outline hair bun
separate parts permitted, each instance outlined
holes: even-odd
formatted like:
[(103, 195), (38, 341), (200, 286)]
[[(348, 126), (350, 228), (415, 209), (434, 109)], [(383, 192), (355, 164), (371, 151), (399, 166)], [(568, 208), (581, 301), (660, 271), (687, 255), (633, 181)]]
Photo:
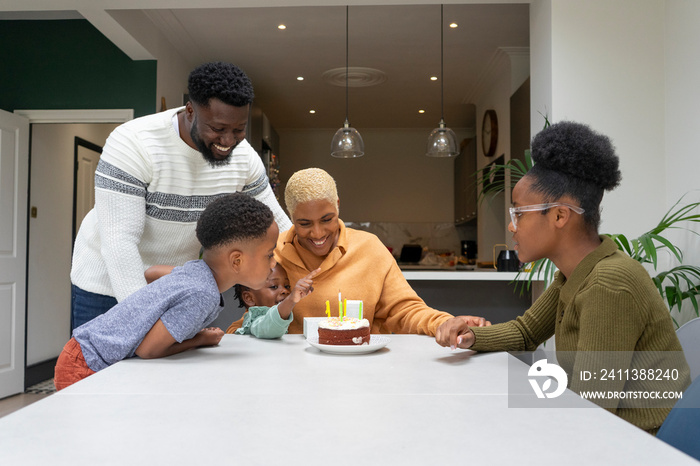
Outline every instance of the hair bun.
[(551, 125), (540, 132), (533, 138), (531, 151), (533, 161), (544, 168), (586, 181), (605, 190), (611, 190), (619, 184), (621, 177), (619, 169), (619, 160), (611, 141), (608, 137), (592, 130), (589, 126), (578, 123), (565, 121)]

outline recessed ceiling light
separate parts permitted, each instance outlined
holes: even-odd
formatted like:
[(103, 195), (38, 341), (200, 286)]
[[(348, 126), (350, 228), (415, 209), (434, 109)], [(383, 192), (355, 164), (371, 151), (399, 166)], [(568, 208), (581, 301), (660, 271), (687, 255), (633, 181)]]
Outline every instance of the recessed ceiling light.
[(286, 25), (282, 24), (280, 24), (279, 26), (278, 24), (278, 29), (282, 30), (286, 29)]
[(430, 79), (432, 81), (437, 81), (438, 78), (435, 76), (431, 76)]
[(303, 81), (304, 79), (304, 77), (302, 76), (298, 76), (296, 79), (299, 81)]
[(450, 23), (449, 27), (452, 28), (457, 28), (458, 26), (458, 24), (454, 22), (452, 23)]
[(316, 113), (316, 111), (312, 109), (312, 110), (309, 111), (309, 113), (314, 114)]
[(419, 109), (418, 113), (423, 114), (425, 113), (425, 110), (423, 109)]

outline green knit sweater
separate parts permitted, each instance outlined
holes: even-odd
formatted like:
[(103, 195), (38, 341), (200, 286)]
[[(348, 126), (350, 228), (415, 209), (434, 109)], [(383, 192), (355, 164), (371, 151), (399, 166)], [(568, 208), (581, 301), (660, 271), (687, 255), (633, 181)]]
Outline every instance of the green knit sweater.
[[(581, 261), (568, 279), (558, 272), (552, 284), (523, 315), (512, 321), (487, 327), (472, 328), (476, 338), (472, 349), (478, 351), (532, 351), (554, 334), (558, 363), (569, 375), (569, 388), (578, 393), (591, 390), (609, 390), (633, 392), (662, 391), (683, 391), (690, 383), (690, 372), (668, 311), (648, 273), (639, 263), (620, 251), (610, 238), (601, 236), (602, 244)], [(663, 400), (640, 401), (633, 399), (595, 401), (600, 405), (642, 429), (655, 433), (671, 409), (673, 401)], [(641, 369), (677, 369), (677, 380), (641, 380)], [(596, 377), (591, 380), (582, 380), (580, 371), (588, 371)], [(616, 379), (609, 379), (611, 369)], [(607, 381), (600, 380), (604, 375), (608, 376)]]

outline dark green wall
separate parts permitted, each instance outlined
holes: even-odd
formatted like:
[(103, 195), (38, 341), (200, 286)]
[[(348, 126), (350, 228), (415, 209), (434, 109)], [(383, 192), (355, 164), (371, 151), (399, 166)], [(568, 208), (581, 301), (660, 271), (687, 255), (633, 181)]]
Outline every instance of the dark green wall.
[(156, 60), (133, 61), (112, 43), (86, 20), (23, 21), (17, 20), (1, 20), (0, 25), (0, 108), (9, 112), (19, 109), (112, 109), (133, 108), (136, 117), (156, 112)]

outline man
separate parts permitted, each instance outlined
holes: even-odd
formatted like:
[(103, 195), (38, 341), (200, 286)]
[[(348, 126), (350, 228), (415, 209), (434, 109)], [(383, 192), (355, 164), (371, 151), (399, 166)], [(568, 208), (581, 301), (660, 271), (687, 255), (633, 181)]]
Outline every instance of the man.
[(202, 211), (212, 200), (232, 192), (245, 192), (271, 207), (280, 231), (290, 229), (291, 223), (274, 196), (259, 156), (245, 139), (250, 105), (253, 99), (253, 88), (246, 74), (235, 65), (220, 62), (204, 64), (192, 71), (188, 80), (189, 101), (185, 107), (135, 119), (116, 128), (107, 140), (95, 176), (95, 206), (84, 219), (76, 238), (71, 274), (72, 290), (72, 329), (101, 314), (146, 284), (143, 271), (155, 264), (180, 265), (199, 256), (200, 245), (195, 236), (196, 223)]

